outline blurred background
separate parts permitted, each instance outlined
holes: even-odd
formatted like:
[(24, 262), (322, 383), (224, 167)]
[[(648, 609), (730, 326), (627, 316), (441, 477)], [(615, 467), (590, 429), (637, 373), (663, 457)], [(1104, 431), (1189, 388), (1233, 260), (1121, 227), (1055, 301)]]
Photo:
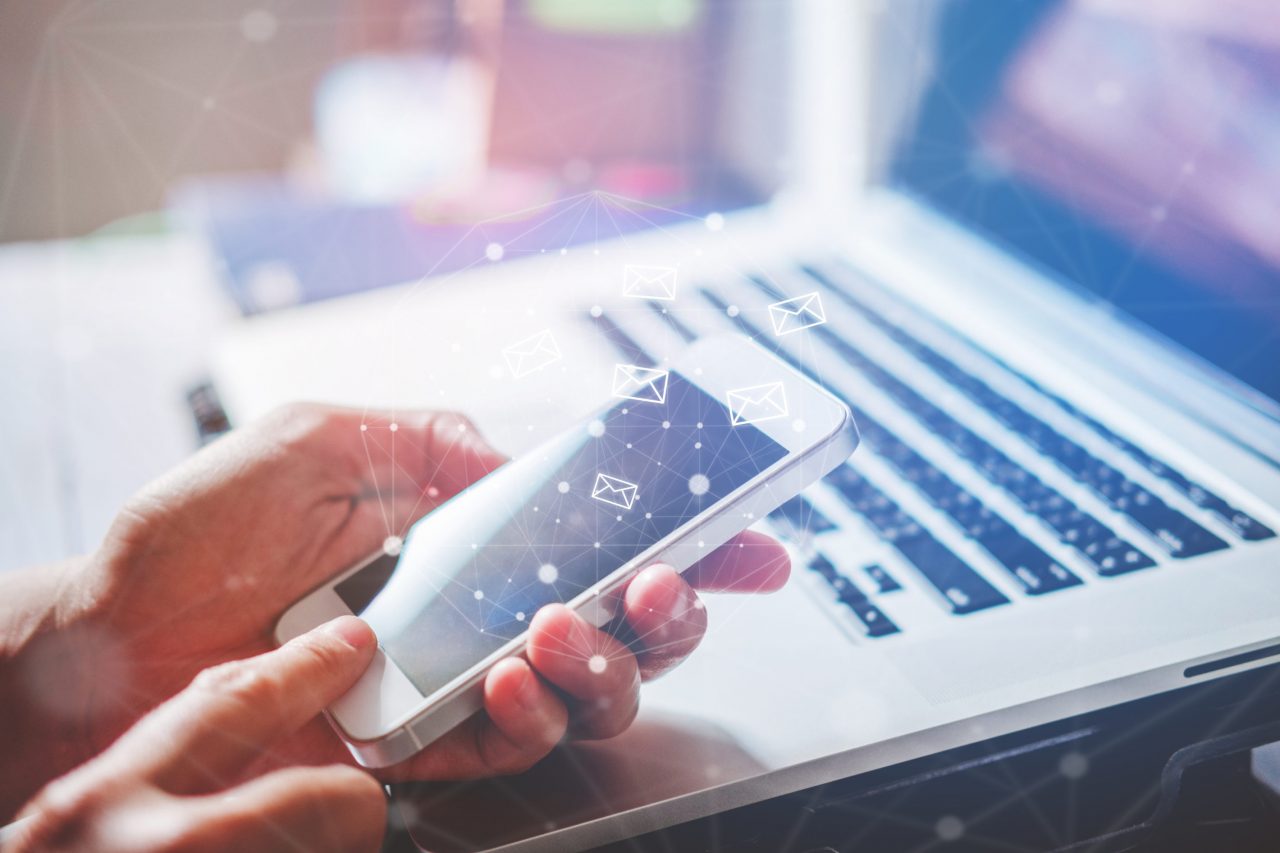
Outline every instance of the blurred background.
[[(350, 202), (416, 201), (423, 217), (440, 217), (450, 195), (468, 205), (506, 207), (517, 196), (537, 197), (588, 186), (670, 198), (743, 190), (722, 159), (709, 156), (726, 121), (720, 92), (731, 72), (723, 46), (737, 27), (762, 26), (761, 16), (785, 20), (786, 10), (776, 3), (731, 4), (720, 0), (520, 0), (332, 0), (223, 2), (143, 0), (7, 4), (0, 34), (0, 151), (6, 156), (0, 241), (81, 235), (127, 216), (163, 209), (189, 177), (254, 172), (287, 178), (289, 185)], [(488, 170), (502, 173), (503, 181), (485, 181)], [(777, 135), (778, 121), (759, 128)]]

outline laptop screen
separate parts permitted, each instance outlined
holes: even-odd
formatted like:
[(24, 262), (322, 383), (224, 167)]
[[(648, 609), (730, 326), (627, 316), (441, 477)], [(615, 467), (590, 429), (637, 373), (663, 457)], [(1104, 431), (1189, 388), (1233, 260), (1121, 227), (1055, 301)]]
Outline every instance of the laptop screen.
[(1273, 0), (1062, 0), (1053, 2), (954, 0), (938, 5), (936, 62), (893, 166), (895, 181), (967, 224), (1095, 294), (1273, 398), (1280, 401), (1280, 20)]

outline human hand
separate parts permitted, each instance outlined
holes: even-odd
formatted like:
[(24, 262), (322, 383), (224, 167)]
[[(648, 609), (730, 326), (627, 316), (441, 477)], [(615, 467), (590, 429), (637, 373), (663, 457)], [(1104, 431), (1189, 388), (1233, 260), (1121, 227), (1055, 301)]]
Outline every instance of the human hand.
[[(453, 414), (413, 413), (390, 416), (293, 405), (210, 445), (127, 503), (100, 550), (68, 585), (94, 598), (85, 630), (61, 632), (60, 658), (78, 662), (78, 677), (54, 682), (84, 685), (82, 720), (89, 754), (96, 753), (145, 712), (173, 694), (204, 668), (271, 649), (273, 625), (283, 610), (324, 581), (375, 551), (389, 534), (402, 535), (413, 521), (504, 462), (464, 418)], [(485, 682), (485, 711), (384, 776), (397, 779), (450, 779), (517, 771), (541, 758), (568, 730), (581, 737), (607, 737), (623, 730), (636, 713), (639, 682), (673, 667), (699, 643), (707, 621), (691, 585), (707, 590), (766, 591), (782, 586), (790, 570), (785, 549), (767, 537), (747, 532), (680, 576), (667, 567), (650, 567), (634, 579), (625, 593), (624, 619), (634, 640), (627, 647), (562, 606), (547, 607), (532, 620), (527, 655), (495, 666)], [(272, 749), (254, 769), (351, 760), (327, 722), (318, 719)], [(591, 672), (590, 659), (599, 654), (609, 661), (604, 673)]]
[(381, 786), (367, 774), (345, 765), (277, 770), (232, 788), (226, 785), (266, 747), (304, 726), (359, 678), (373, 656), (377, 641), (368, 625), (348, 615), (311, 631), (268, 653), (202, 671), (187, 688), (148, 714), (101, 755), (45, 787), (25, 809), (7, 851), (109, 851), (274, 850), (343, 851), (378, 850), (385, 825), (386, 802)]

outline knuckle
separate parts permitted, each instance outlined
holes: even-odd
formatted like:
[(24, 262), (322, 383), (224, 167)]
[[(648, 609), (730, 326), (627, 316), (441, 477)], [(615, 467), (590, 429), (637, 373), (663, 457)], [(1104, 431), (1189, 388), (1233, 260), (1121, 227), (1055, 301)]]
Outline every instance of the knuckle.
[(77, 774), (50, 782), (32, 801), (29, 807), (34, 813), (27, 837), (32, 843), (29, 849), (40, 849), (57, 846), (74, 846), (76, 840), (88, 836), (88, 828), (93, 822), (102, 804), (103, 792), (100, 786), (84, 784)]
[(255, 704), (262, 703), (274, 698), (277, 691), (276, 681), (260, 666), (252, 660), (238, 660), (217, 665), (201, 671), (193, 681), (191, 687), (197, 692)]
[(269, 412), (257, 425), (264, 434), (285, 447), (293, 447), (306, 444), (330, 432), (338, 420), (337, 410), (316, 403), (300, 402), (292, 402), (277, 407)]

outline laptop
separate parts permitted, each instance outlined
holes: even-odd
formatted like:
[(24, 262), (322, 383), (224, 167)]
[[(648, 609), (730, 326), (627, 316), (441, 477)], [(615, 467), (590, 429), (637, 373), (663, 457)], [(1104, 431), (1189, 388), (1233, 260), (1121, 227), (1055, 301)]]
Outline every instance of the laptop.
[[(617, 363), (660, 365), (699, 336), (732, 331), (752, 338), (850, 403), (863, 443), (847, 464), (760, 523), (791, 547), (794, 579), (780, 594), (756, 598), (708, 597), (710, 630), (702, 648), (678, 671), (645, 687), (637, 724), (611, 742), (566, 745), (528, 774), (481, 785), (423, 786), (400, 791), (400, 818), (423, 849), (579, 850), (986, 739), (1275, 664), (1280, 655), (1280, 274), (1273, 170), (1276, 46), (1246, 19), (1263, 7), (1246, 3), (1227, 21), (1209, 5), (1083, 0), (1031, 4), (958, 1), (881, 4), (765, 4), (786, 26), (746, 28), (776, 41), (796, 107), (790, 181), (766, 203), (580, 247), (508, 247), (502, 264), (479, 258), (469, 271), (247, 321), (221, 347), (215, 379), (234, 420), (300, 395), (356, 405), (428, 405), (467, 409), (503, 449), (517, 452), (578, 418)], [(556, 332), (565, 369), (518, 383), (502, 372), (501, 348), (543, 327)], [(675, 300), (639, 301), (621, 295), (628, 263), (677, 269)], [(621, 211), (643, 217), (644, 204), (591, 193), (566, 205), (590, 227)]]

